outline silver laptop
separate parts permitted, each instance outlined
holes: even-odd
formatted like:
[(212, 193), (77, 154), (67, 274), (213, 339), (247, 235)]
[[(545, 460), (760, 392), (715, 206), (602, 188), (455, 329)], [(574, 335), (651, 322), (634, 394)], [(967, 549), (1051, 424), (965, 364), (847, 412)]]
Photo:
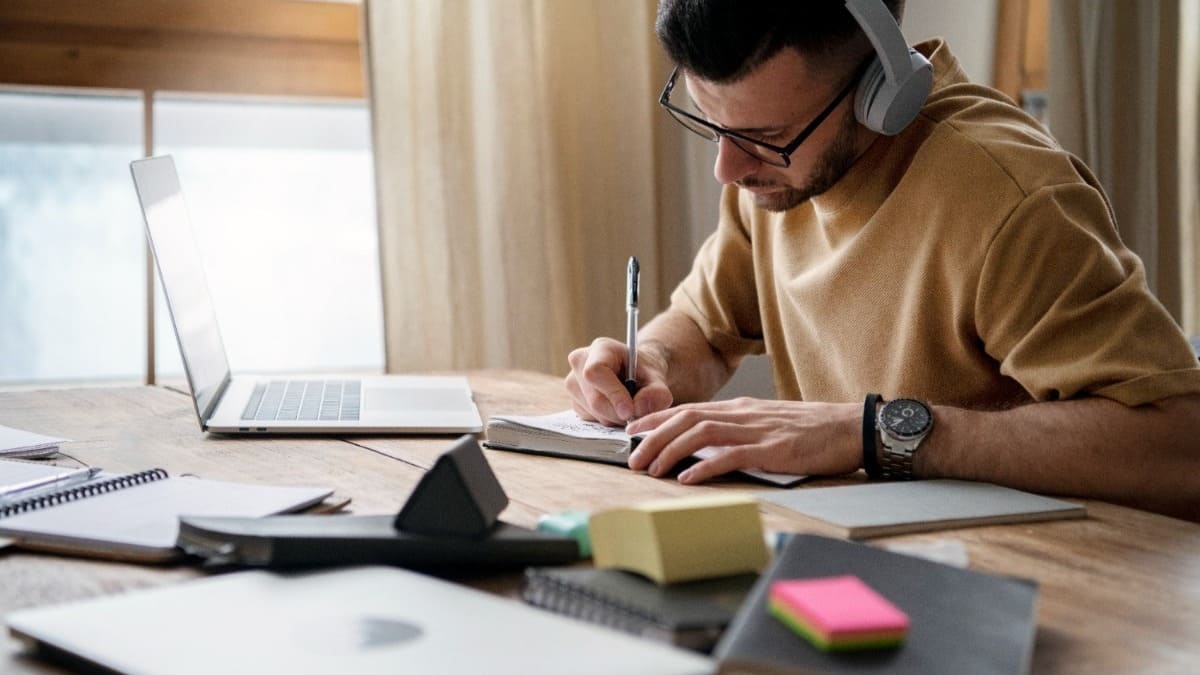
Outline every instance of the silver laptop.
[(482, 422), (465, 377), (395, 375), (360, 377), (342, 377), (293, 375), (285, 377), (237, 375), (231, 373), (173, 158), (165, 156), (131, 162), (131, 170), (174, 329), (202, 430), (227, 433), (475, 433), (482, 430)]
[(529, 675), (542, 673), (656, 675), (714, 673), (715, 663), (701, 655), (539, 609), (406, 570), (377, 566), (287, 575), (262, 571), (239, 572), (175, 585), (51, 607), (16, 611), (6, 617), (13, 636), (59, 657), (65, 654), (124, 673), (376, 673)]

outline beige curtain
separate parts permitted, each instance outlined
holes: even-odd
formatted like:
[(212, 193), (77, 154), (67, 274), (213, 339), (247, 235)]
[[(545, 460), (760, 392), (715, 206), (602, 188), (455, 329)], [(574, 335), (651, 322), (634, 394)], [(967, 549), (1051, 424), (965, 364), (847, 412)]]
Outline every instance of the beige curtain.
[(1200, 336), (1200, 0), (1183, 0), (1180, 11), (1179, 100), (1180, 120), (1179, 147), (1181, 172), (1180, 177), (1181, 192), (1179, 196), (1182, 231), (1181, 239), (1183, 292), (1181, 317), (1185, 328), (1191, 336)]
[(1190, 335), (1200, 333), (1200, 266), (1197, 164), (1197, 103), (1200, 98), (1196, 36), (1200, 22), (1200, 0), (1058, 0), (1051, 4), (1048, 121), (1052, 130), (1066, 148), (1077, 154), (1096, 172), (1111, 197), (1123, 240), (1145, 261), (1149, 285)]
[(676, 255), (662, 252), (677, 236), (678, 220), (666, 195), (677, 171), (659, 157), (679, 151), (676, 133), (666, 134), (656, 100), (666, 68), (653, 37), (654, 0), (370, 0), (365, 7), (369, 80), (376, 158), (387, 363), (390, 372), (519, 366), (557, 374), (565, 373), (567, 352), (599, 335), (624, 336), (624, 272), (628, 255), (637, 254), (644, 264), (642, 315), (652, 317), (681, 271)]

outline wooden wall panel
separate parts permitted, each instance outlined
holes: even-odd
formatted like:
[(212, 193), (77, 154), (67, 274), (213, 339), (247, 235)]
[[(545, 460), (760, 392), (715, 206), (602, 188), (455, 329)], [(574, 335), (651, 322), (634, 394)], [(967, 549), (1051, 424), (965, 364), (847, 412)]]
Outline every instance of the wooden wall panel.
[(1023, 90), (1045, 90), (1047, 83), (1049, 0), (1000, 0), (998, 7), (993, 86), (1020, 103)]
[(1047, 75), (1049, 28), (1049, 0), (1027, 0), (1023, 59), (1022, 68), (1024, 84), (1023, 89), (1045, 90), (1047, 86)]
[(0, 4), (0, 84), (33, 85), (316, 97), (362, 98), (365, 92), (360, 43), (360, 8), (357, 4), (287, 0), (111, 0), (101, 3), (90, 0), (3, 0)]
[(1025, 0), (1000, 0), (998, 4), (994, 62), (993, 67), (993, 86), (1014, 100), (1018, 100), (1021, 88), (1021, 74), (1022, 52), (1024, 40), (1024, 20)]
[(74, 25), (104, 28), (136, 29), (277, 38), (357, 41), (359, 36), (358, 5), (350, 3), (286, 0), (3, 0), (0, 16), (15, 22)]

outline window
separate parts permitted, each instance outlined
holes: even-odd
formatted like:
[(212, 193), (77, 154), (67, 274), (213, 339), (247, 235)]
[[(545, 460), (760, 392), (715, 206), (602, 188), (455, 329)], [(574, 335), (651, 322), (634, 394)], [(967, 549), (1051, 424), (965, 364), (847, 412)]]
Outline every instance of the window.
[[(382, 319), (368, 114), (365, 104), (223, 102), (161, 97), (154, 103), (159, 152), (174, 155), (201, 251), (231, 366), (236, 370), (382, 370), (383, 361)], [(181, 372), (175, 340), (165, 308), (157, 312), (156, 340), (160, 373)]]
[[(32, 3), (0, 3), (0, 46), (8, 56), (0, 61), (0, 384), (92, 379), (141, 381), (148, 376), (147, 267), (143, 228), (127, 164), (148, 152), (146, 137), (154, 137), (153, 154), (175, 154), (232, 366), (260, 370), (377, 370), (384, 364), (371, 153), (361, 59), (361, 6), (321, 0), (143, 0), (127, 3), (86, 3), (46, 0)], [(175, 340), (160, 297), (154, 330), (157, 375), (181, 375)]]
[(144, 237), (128, 171), (127, 162), (141, 153), (141, 101), (134, 97), (45, 95), (10, 93), (0, 95), (0, 383), (73, 379), (140, 378), (145, 360)]

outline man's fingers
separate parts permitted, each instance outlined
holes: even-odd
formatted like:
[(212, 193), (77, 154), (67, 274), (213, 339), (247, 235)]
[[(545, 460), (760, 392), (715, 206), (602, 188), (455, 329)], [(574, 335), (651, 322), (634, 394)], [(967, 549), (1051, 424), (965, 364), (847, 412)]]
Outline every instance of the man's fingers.
[(673, 400), (670, 390), (664, 382), (658, 381), (651, 381), (639, 389), (633, 399), (635, 419), (656, 412), (668, 409)]
[[(689, 425), (685, 424), (684, 429), (678, 433), (671, 433), (674, 437), (663, 449), (649, 467), (648, 472), (653, 476), (661, 476), (666, 474), (679, 462), (705, 447), (716, 446), (733, 446), (742, 442), (743, 429), (735, 425), (713, 420), (705, 420)], [(660, 432), (670, 424), (660, 427)]]
[(635, 469), (643, 467), (654, 477), (665, 475), (675, 464), (704, 447), (715, 446), (735, 446), (744, 442), (745, 430), (742, 426), (722, 421), (707, 419), (696, 420), (694, 411), (683, 411), (683, 414), (674, 415), (655, 429), (639, 447), (635, 457), (631, 457), (630, 466)]
[[(729, 406), (727, 401), (682, 405), (672, 409), (662, 409), (651, 411), (639, 416), (629, 424), (628, 432), (633, 433), (640, 433), (657, 428), (670, 419), (682, 425), (693, 425), (705, 420), (722, 421), (732, 423), (738, 423), (746, 419), (746, 414)], [(669, 389), (665, 394), (670, 395)]]
[(690, 485), (697, 484), (740, 469), (749, 468), (752, 461), (753, 452), (750, 446), (741, 446), (733, 448), (719, 448), (708, 458), (697, 463), (681, 473), (678, 478), (679, 482)]
[(606, 398), (602, 397), (597, 398), (581, 384), (574, 371), (566, 377), (565, 383), (572, 400), (572, 407), (581, 420), (596, 421), (609, 426), (622, 426), (625, 421), (617, 418)]
[(564, 381), (572, 398), (572, 407), (582, 419), (596, 421), (612, 426), (623, 426), (632, 416), (633, 402), (620, 379), (625, 359), (625, 349), (623, 344), (609, 338), (598, 338), (587, 347), (572, 350), (567, 356), (571, 370)]
[(582, 377), (587, 402), (598, 415), (612, 418), (614, 423), (627, 421), (633, 417), (633, 400), (620, 378), (620, 372), (624, 366), (623, 345), (611, 339), (601, 338), (593, 342), (586, 360), (579, 369)]

